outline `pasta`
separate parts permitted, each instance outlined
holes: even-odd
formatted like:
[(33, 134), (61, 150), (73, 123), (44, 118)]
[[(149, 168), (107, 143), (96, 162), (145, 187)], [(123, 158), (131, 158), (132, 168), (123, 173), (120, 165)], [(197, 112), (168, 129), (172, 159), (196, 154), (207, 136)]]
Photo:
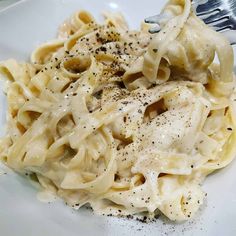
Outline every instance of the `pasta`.
[[(193, 217), (206, 197), (201, 185), (207, 175), (228, 165), (233, 159), (236, 153), (236, 128), (235, 86), (233, 70), (233, 51), (227, 40), (209, 28), (191, 11), (191, 0), (170, 0), (163, 10), (170, 18), (163, 22), (159, 33), (153, 36), (148, 33), (149, 25), (142, 24), (140, 31), (130, 31), (122, 15), (106, 13), (104, 24), (99, 25), (87, 11), (78, 11), (60, 27), (57, 39), (39, 46), (32, 54), (30, 63), (21, 63), (11, 59), (0, 63), (0, 73), (8, 79), (6, 94), (8, 103), (7, 131), (0, 143), (0, 159), (11, 168), (20, 173), (34, 174), (44, 190), (59, 196), (65, 200), (67, 204), (77, 209), (88, 203), (99, 214), (127, 215), (147, 212), (151, 218), (159, 211), (172, 220), (182, 221)], [(217, 54), (220, 64), (215, 64), (214, 59)]]

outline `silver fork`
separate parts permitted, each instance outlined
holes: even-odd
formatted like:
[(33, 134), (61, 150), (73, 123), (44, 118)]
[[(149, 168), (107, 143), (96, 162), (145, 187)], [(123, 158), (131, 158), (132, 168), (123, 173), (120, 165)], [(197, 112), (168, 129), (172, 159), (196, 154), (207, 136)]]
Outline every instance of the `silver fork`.
[[(197, 16), (201, 18), (204, 22), (210, 26), (215, 30), (224, 34), (229, 40), (232, 45), (236, 43), (236, 0), (195, 0), (192, 2), (192, 6)], [(160, 25), (161, 21), (166, 19), (170, 16), (164, 13), (160, 14), (150, 17), (146, 18), (144, 22), (152, 24), (158, 24), (149, 30), (150, 33), (156, 33), (161, 30)]]

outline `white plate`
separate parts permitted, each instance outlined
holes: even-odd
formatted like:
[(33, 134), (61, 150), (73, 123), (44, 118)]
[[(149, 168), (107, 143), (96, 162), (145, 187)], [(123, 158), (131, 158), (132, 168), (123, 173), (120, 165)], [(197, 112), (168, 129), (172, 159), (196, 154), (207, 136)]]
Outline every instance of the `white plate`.
[[(8, 175), (0, 175), (0, 235), (7, 236), (73, 236), (84, 235), (88, 236), (113, 235), (195, 235), (233, 236), (236, 235), (236, 226), (235, 222), (236, 214), (236, 161), (227, 168), (210, 176), (204, 185), (204, 189), (208, 192), (208, 201), (202, 208), (194, 220), (183, 224), (176, 224), (160, 219), (151, 224), (143, 224), (132, 220), (102, 217), (93, 215), (90, 211), (83, 209), (78, 212), (67, 207), (60, 201), (55, 203), (49, 204), (42, 203), (37, 200), (36, 195), (37, 190), (30, 185), (25, 179), (8, 170)], [(120, 11), (124, 13), (131, 27), (137, 27), (144, 17), (157, 13), (164, 4), (165, 0), (86, 0), (42, 0), (38, 1), (34, 0), (27, 0), (19, 3), (0, 13), (0, 60), (11, 58), (15, 58), (19, 60), (27, 60), (31, 51), (40, 43), (55, 37), (57, 27), (65, 18), (78, 9), (86, 9), (92, 12), (96, 17), (101, 18), (100, 13), (106, 10)], [(3, 94), (1, 91), (0, 102), (0, 118), (1, 130), (3, 130), (5, 109)]]

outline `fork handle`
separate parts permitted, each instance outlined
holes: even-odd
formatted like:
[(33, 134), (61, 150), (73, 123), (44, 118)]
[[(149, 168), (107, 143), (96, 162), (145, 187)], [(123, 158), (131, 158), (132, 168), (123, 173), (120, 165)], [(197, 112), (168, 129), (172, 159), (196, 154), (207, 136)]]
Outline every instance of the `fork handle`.
[(226, 38), (230, 41), (231, 45), (236, 45), (236, 30), (227, 30), (229, 31), (222, 32)]

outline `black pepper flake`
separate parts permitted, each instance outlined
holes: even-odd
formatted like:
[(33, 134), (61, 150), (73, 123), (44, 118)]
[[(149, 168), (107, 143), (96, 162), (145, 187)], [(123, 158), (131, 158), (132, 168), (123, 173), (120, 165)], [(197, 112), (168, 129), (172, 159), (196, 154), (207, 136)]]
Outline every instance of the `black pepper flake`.
[(192, 168), (195, 166), (191, 165), (191, 169)]
[(227, 130), (232, 131), (232, 128), (228, 127), (230, 128), (227, 128)]
[(158, 52), (158, 49), (153, 49), (153, 52), (156, 53)]
[(144, 218), (138, 218), (137, 216), (136, 220), (142, 223), (147, 223), (148, 218), (147, 217), (147, 216), (142, 217)]
[(127, 217), (126, 215), (127, 219), (133, 219), (133, 215), (127, 215)]

